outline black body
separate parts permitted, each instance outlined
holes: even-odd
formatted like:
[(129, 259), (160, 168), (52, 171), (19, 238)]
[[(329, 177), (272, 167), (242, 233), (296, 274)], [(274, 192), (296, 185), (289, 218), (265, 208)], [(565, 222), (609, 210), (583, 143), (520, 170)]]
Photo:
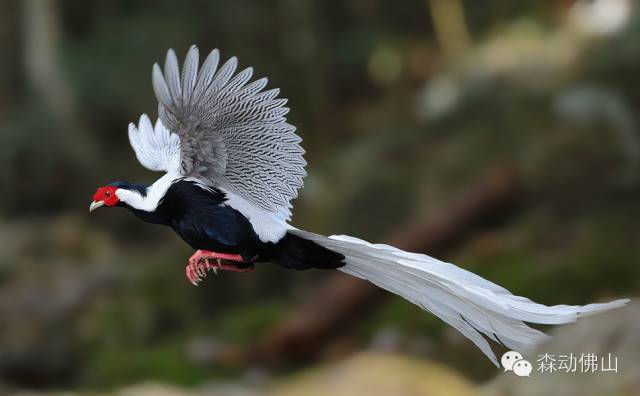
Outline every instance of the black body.
[[(147, 222), (167, 225), (173, 228), (175, 232), (193, 248), (197, 250), (205, 250), (223, 253), (240, 254), (248, 262), (273, 262), (287, 268), (302, 269), (314, 268), (333, 269), (344, 265), (344, 256), (321, 246), (316, 243), (288, 233), (277, 243), (261, 241), (247, 218), (238, 211), (225, 204), (226, 198), (223, 192), (217, 189), (205, 190), (192, 181), (178, 180), (171, 185), (153, 213), (135, 209), (120, 201), (118, 205), (127, 208), (139, 218)], [(146, 186), (124, 182), (115, 182), (113, 186), (146, 193)]]

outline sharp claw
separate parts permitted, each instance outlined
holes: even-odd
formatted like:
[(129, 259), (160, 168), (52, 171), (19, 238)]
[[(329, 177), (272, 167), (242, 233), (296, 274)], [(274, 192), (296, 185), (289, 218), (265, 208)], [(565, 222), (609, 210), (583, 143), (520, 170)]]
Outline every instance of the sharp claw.
[(204, 273), (206, 278), (207, 272), (207, 271), (211, 269), (211, 265), (210, 264), (209, 259), (205, 259), (204, 261), (203, 270)]
[(210, 263), (208, 258), (206, 259), (205, 260), (205, 264), (204, 268), (205, 272), (205, 277), (208, 271), (212, 269), (213, 267)]
[(186, 268), (186, 275), (191, 284), (195, 286), (198, 286), (198, 282), (201, 280), (196, 271), (197, 266), (193, 266), (191, 262)]
[[(223, 254), (219, 253), (198, 250), (189, 259), (189, 263), (186, 269), (186, 274), (189, 281), (195, 286), (204, 279), (208, 275), (208, 271), (212, 270), (216, 274), (220, 271), (227, 270), (232, 271), (243, 272), (247, 271), (239, 266), (239, 264), (235, 266), (231, 265), (223, 264), (223, 260), (226, 261), (226, 259), (217, 258)], [(241, 263), (244, 262), (239, 255), (231, 255), (235, 257), (230, 257), (228, 261)], [(211, 259), (215, 259), (217, 264), (212, 264)], [(230, 255), (224, 255), (225, 258)]]

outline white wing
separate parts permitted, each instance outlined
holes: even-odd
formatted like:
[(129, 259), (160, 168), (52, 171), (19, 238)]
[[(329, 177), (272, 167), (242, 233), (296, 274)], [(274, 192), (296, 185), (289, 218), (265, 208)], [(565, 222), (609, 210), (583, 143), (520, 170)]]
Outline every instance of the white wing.
[(253, 70), (248, 68), (234, 75), (238, 61), (234, 56), (218, 68), (220, 58), (218, 50), (212, 51), (199, 70), (199, 52), (193, 45), (187, 54), (181, 73), (174, 50), (168, 50), (163, 74), (157, 63), (153, 69), (153, 86), (159, 105), (159, 117), (165, 126), (181, 138), (181, 174), (205, 180), (212, 185), (232, 192), (267, 214), (287, 221), (290, 217), (291, 200), (297, 196), (297, 190), (302, 187), (306, 163), (303, 157), (304, 151), (299, 144), (301, 140), (295, 133), (295, 128), (286, 122), (286, 99), (278, 99), (279, 89), (263, 91), (267, 83), (266, 77), (249, 83)]
[(170, 173), (178, 172), (180, 164), (180, 141), (178, 136), (165, 128), (158, 119), (154, 127), (146, 113), (140, 117), (138, 128), (134, 123), (130, 123), (128, 132), (130, 143), (133, 148), (137, 158), (142, 165), (146, 168), (153, 171), (164, 171)]

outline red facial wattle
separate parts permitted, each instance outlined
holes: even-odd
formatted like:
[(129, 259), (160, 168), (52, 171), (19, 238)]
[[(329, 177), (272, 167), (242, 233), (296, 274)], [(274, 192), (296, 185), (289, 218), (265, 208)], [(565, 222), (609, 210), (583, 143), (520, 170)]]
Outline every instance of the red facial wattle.
[(98, 188), (96, 192), (93, 197), (93, 202), (98, 202), (103, 201), (105, 206), (113, 206), (117, 204), (119, 200), (116, 194), (117, 187), (107, 186), (105, 187)]

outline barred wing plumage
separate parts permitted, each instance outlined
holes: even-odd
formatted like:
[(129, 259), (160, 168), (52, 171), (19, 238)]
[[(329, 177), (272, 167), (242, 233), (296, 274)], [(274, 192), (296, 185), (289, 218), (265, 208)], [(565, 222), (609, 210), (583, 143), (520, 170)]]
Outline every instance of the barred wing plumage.
[(219, 67), (220, 55), (218, 50), (212, 50), (199, 70), (199, 53), (196, 46), (192, 46), (187, 54), (181, 72), (174, 50), (168, 50), (163, 72), (157, 63), (153, 68), (153, 87), (159, 103), (159, 116), (164, 126), (179, 136), (181, 148), (180, 166), (182, 174), (208, 180), (212, 185), (229, 189), (260, 209), (274, 214), (285, 221), (291, 217), (291, 200), (297, 196), (297, 190), (303, 186), (306, 162), (303, 157), (304, 151), (300, 145), (301, 140), (295, 133), (295, 127), (287, 123), (285, 115), (290, 111), (285, 105), (287, 100), (278, 97), (279, 89), (263, 90), (267, 84), (267, 78), (262, 78), (249, 83), (253, 73), (252, 67), (233, 75), (237, 67), (237, 60), (234, 56)]

